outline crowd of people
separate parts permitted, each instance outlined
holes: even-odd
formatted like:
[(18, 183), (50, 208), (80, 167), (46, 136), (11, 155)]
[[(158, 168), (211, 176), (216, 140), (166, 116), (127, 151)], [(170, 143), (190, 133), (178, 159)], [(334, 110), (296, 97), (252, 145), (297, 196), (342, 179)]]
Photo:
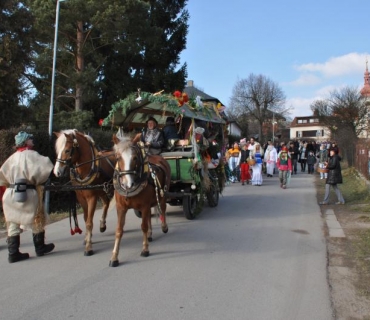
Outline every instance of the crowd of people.
[(337, 185), (342, 182), (340, 162), (339, 149), (335, 142), (328, 142), (316, 143), (315, 141), (293, 140), (288, 143), (283, 142), (274, 144), (271, 140), (262, 145), (253, 138), (248, 139), (244, 138), (238, 142), (234, 142), (232, 148), (228, 149), (226, 153), (226, 172), (228, 181), (231, 183), (241, 182), (242, 185), (249, 184), (260, 187), (263, 183), (263, 175), (265, 174), (267, 178), (273, 177), (275, 173), (278, 174), (281, 189), (286, 189), (292, 175), (297, 175), (299, 168), (301, 173), (306, 173), (311, 175), (315, 173), (316, 168), (320, 168), (320, 179), (325, 179), (326, 183), (326, 189), (324, 200), (319, 203), (323, 205), (328, 203), (330, 188), (331, 185), (336, 193), (338, 200), (337, 204), (344, 204), (344, 199)]

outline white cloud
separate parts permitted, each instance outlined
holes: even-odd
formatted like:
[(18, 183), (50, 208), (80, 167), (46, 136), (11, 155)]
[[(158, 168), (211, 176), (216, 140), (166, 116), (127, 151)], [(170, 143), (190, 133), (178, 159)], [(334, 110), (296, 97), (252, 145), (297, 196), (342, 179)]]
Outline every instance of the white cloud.
[(299, 78), (291, 82), (290, 84), (294, 86), (310, 86), (319, 84), (321, 81), (321, 79), (317, 76), (313, 74), (302, 74)]
[(338, 86), (332, 85), (328, 85), (316, 90), (315, 95), (316, 93), (316, 100), (319, 99), (325, 99), (329, 97), (330, 93), (331, 92), (340, 89)]
[(299, 71), (304, 72), (318, 73), (326, 77), (334, 77), (348, 75), (354, 75), (363, 72), (365, 68), (365, 64), (368, 54), (350, 53), (345, 55), (337, 57), (333, 57), (325, 62), (321, 63), (309, 63), (296, 66), (295, 65), (295, 69)]
[[(309, 106), (316, 100), (328, 98), (331, 91), (338, 90), (346, 86), (356, 86), (360, 90), (363, 85), (361, 82), (368, 57), (366, 53), (361, 54), (353, 52), (348, 54), (336, 57), (332, 57), (326, 61), (319, 63), (309, 63), (298, 65), (294, 67), (299, 73), (297, 79), (285, 84), (289, 86), (287, 88), (290, 92), (290, 97), (288, 97), (286, 105), (292, 109), (291, 114), (293, 117), (302, 116), (309, 116), (313, 114)], [(300, 87), (299, 91), (296, 87)]]
[(312, 110), (311, 112), (310, 105), (318, 98), (306, 98), (295, 97), (287, 99), (286, 104), (288, 106), (292, 108), (292, 109), (291, 113), (293, 117), (302, 116), (311, 116), (312, 114)]

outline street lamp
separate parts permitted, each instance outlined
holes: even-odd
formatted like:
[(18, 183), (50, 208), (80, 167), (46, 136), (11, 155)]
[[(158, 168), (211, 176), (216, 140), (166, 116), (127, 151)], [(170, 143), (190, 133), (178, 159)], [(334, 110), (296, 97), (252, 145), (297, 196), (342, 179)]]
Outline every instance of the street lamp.
[[(49, 127), (48, 129), (49, 137), (50, 142), (52, 137), (53, 124), (54, 102), (54, 98), (55, 76), (56, 62), (57, 44), (58, 28), (59, 22), (59, 18), (60, 2), (63, 2), (67, 0), (57, 0), (56, 9), (55, 32), (54, 38), (53, 57), (52, 73), (51, 94), (50, 98), (49, 119)], [(50, 191), (46, 189), (45, 193), (44, 208), (46, 213), (49, 214), (50, 195)]]
[(275, 129), (274, 131), (275, 124), (277, 124), (276, 120), (275, 122), (274, 112), (273, 114), (273, 120), (272, 124), (273, 128), (272, 126), (273, 135), (273, 139), (272, 137), (273, 144), (274, 143), (275, 135)]
[(49, 118), (49, 138), (51, 139), (52, 135), (53, 123), (54, 103), (54, 97), (55, 77), (56, 62), (57, 46), (58, 28), (59, 22), (59, 18), (60, 2), (63, 2), (67, 0), (57, 0), (56, 9), (55, 31), (54, 39), (53, 58), (52, 74), (51, 93), (50, 101)]

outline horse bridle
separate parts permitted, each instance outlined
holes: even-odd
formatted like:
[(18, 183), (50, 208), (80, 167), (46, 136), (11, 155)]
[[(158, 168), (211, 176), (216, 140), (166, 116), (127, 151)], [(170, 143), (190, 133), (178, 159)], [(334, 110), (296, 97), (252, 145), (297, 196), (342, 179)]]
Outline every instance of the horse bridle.
[[(57, 157), (56, 162), (62, 163), (70, 168), (70, 174), (71, 180), (76, 180), (79, 184), (83, 184), (87, 185), (90, 184), (99, 176), (100, 172), (107, 174), (103, 171), (100, 171), (99, 161), (104, 158), (108, 158), (110, 156), (101, 157), (97, 157), (96, 151), (93, 145), (89, 142), (91, 152), (92, 156), (92, 159), (75, 165), (72, 164), (72, 160), (74, 155), (76, 151), (79, 152), (79, 144), (76, 136), (73, 135), (72, 141), (67, 138), (66, 142), (72, 143), (72, 148), (68, 159), (63, 160)], [(82, 178), (77, 174), (77, 169), (82, 166), (90, 163), (91, 165), (90, 172), (86, 177)], [(109, 165), (114, 169), (112, 164)]]
[(74, 156), (74, 151), (78, 149), (79, 147), (78, 141), (77, 140), (75, 136), (72, 141), (71, 141), (67, 139), (66, 143), (68, 142), (72, 143), (72, 149), (69, 158), (65, 160), (58, 158), (57, 157), (56, 162), (61, 163), (69, 167), (71, 167), (72, 160), (73, 154)]
[(145, 152), (141, 146), (139, 145), (133, 145), (129, 147), (135, 152), (138, 157), (138, 161), (135, 165), (135, 169), (127, 170), (121, 170), (119, 166), (119, 159), (117, 158), (116, 166), (114, 175), (117, 177), (121, 177), (127, 175), (134, 175), (135, 179), (133, 180), (137, 183), (139, 183), (143, 180), (147, 178), (146, 173), (148, 172), (147, 167), (148, 160)]

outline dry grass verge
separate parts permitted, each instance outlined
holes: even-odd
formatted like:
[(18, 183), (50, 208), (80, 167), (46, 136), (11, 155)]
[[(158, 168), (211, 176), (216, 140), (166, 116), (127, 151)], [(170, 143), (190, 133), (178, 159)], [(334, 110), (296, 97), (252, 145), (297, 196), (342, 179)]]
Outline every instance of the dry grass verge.
[[(343, 239), (337, 238), (327, 238), (328, 255), (329, 280), (332, 290), (332, 297), (337, 319), (370, 319), (370, 200), (370, 187), (368, 182), (353, 168), (344, 168), (342, 171), (343, 179), (343, 183), (339, 186), (346, 201), (346, 205), (333, 205), (337, 200), (334, 191), (331, 190), (330, 206), (321, 206), (323, 215), (328, 208), (333, 209), (337, 218), (347, 237)], [(325, 188), (325, 180), (321, 180), (317, 178), (316, 182), (318, 201), (323, 199)]]

